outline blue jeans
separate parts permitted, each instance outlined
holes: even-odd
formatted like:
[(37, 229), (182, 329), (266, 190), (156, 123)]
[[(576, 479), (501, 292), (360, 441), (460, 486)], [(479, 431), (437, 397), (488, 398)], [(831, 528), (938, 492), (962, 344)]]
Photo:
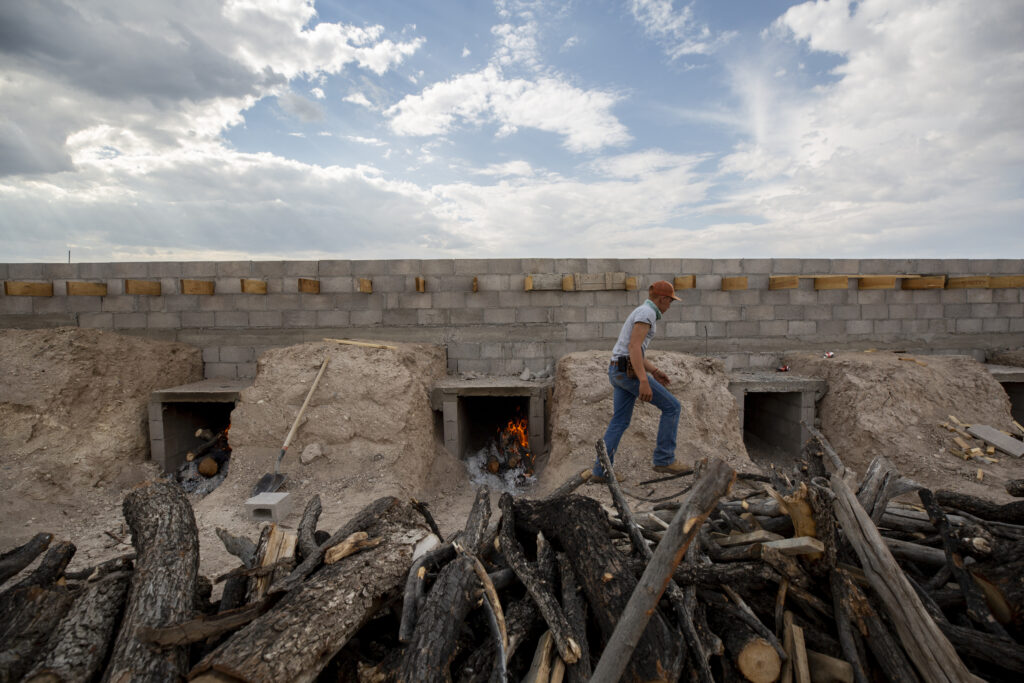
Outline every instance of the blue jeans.
[[(639, 394), (639, 380), (629, 378), (625, 372), (620, 372), (615, 365), (610, 365), (608, 373), (613, 389), (613, 416), (604, 435), (604, 439), (609, 458), (614, 464), (614, 456), (620, 441), (630, 423), (635, 403)], [(653, 465), (670, 465), (675, 459), (676, 440), (681, 404), (667, 389), (648, 374), (647, 377), (653, 396), (651, 403), (661, 411), (656, 444), (653, 454)], [(596, 461), (593, 470), (594, 476), (604, 476), (605, 472), (600, 462)]]

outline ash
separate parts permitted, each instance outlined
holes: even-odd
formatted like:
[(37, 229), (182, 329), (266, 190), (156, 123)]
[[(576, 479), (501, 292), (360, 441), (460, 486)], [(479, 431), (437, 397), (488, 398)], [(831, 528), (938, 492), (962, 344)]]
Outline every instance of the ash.
[(182, 464), (173, 479), (179, 483), (186, 494), (204, 497), (218, 487), (226, 478), (229, 470), (230, 460), (226, 460), (220, 467), (217, 474), (212, 477), (206, 477), (198, 471), (198, 460)]
[(524, 466), (510, 468), (498, 474), (492, 474), (487, 469), (487, 464), (490, 458), (500, 455), (496, 444), (492, 443), (464, 459), (465, 464), (469, 477), (474, 484), (488, 486), (491, 491), (507, 492), (513, 495), (519, 495), (525, 493), (538, 482), (535, 476), (526, 474)]

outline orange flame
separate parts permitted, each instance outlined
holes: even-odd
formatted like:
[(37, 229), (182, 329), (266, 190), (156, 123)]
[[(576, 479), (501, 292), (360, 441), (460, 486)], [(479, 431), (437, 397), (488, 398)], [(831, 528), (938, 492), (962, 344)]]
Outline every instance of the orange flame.
[(523, 417), (516, 420), (510, 420), (506, 427), (506, 432), (514, 436), (519, 445), (526, 451), (529, 451), (528, 426), (527, 418)]

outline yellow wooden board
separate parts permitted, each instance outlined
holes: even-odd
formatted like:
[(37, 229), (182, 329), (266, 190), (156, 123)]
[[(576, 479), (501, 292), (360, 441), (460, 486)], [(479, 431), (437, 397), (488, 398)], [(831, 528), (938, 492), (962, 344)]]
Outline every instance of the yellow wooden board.
[(931, 276), (923, 276), (916, 278), (901, 279), (901, 288), (905, 290), (917, 290), (942, 289), (945, 287), (946, 275), (935, 275)]
[(694, 289), (696, 286), (696, 276), (691, 274), (692, 275), (677, 276), (674, 278), (673, 283), (674, 289), (678, 290), (683, 289)]
[(746, 290), (748, 287), (748, 278), (745, 276), (738, 276), (734, 277), (723, 277), (721, 283), (721, 291), (731, 291)]
[(124, 285), (125, 293), (129, 295), (140, 295), (157, 296), (161, 295), (161, 283), (158, 281), (148, 281), (128, 279), (124, 281)]
[(415, 288), (417, 292), (422, 293), (426, 292), (426, 282), (424, 278), (420, 277), (415, 277)]
[(53, 283), (46, 282), (5, 281), (4, 286), (5, 294), (9, 296), (53, 296)]
[(181, 293), (187, 295), (210, 295), (214, 294), (214, 289), (215, 285), (214, 281), (183, 279), (180, 281)]
[(1013, 288), (1024, 287), (1024, 275), (1017, 275), (1015, 276), (990, 276), (989, 281), (989, 288)]
[(358, 278), (358, 291), (362, 293), (372, 293), (373, 291), (372, 280), (365, 278)]
[(633, 291), (637, 289), (638, 285), (637, 278), (634, 276), (627, 276), (625, 279), (625, 289), (628, 291)]
[(301, 293), (316, 294), (320, 294), (320, 283), (317, 279), (298, 278), (298, 291)]
[(107, 287), (106, 283), (88, 282), (72, 282), (70, 281), (66, 283), (66, 294), (69, 296), (106, 296), (107, 292)]
[(848, 276), (844, 275), (820, 275), (814, 277), (814, 290), (825, 290), (848, 289)]
[(989, 276), (971, 276), (967, 277), (950, 277), (946, 285), (947, 289), (989, 288)]
[(267, 285), (266, 281), (254, 279), (241, 278), (241, 289), (242, 293), (251, 294), (267, 294)]
[(873, 276), (860, 276), (858, 279), (858, 289), (864, 290), (895, 289), (897, 277), (893, 276)]
[(799, 277), (794, 275), (790, 276), (778, 275), (780, 276), (769, 276), (769, 290), (778, 290), (798, 288), (799, 281)]
[(474, 292), (478, 292), (479, 288), (478, 277), (474, 277), (472, 281), (472, 291)]

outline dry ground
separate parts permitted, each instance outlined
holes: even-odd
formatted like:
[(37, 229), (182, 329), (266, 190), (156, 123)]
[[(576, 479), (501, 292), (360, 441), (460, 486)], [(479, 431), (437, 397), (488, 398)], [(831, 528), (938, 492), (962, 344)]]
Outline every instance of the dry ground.
[[(200, 534), (201, 572), (210, 578), (237, 565), (215, 536), (217, 526), (255, 539), (259, 526), (246, 517), (243, 504), (260, 475), (273, 470), (275, 457), (324, 357), (330, 362), (282, 465), (296, 504), (285, 525), (295, 525), (308, 498), (318, 493), (323, 505), (320, 527), (332, 531), (357, 510), (382, 494), (427, 501), (445, 534), (459, 527), (472, 501), (473, 484), (463, 464), (443, 449), (428, 398), (431, 384), (445, 373), (445, 354), (439, 346), (396, 344), (394, 349), (367, 348), (324, 341), (268, 351), (260, 360), (258, 376), (232, 413), (230, 473), (224, 483), (206, 497), (192, 496)], [(0, 552), (44, 530), (73, 541), (79, 549), (71, 568), (87, 566), (130, 550), (119, 504), (127, 487), (159, 474), (147, 460), (146, 405), (150, 391), (196, 381), (203, 373), (198, 349), (94, 331), (63, 329), (0, 332), (0, 469), (6, 489), (0, 503)], [(1022, 462), (1001, 458), (999, 464), (964, 463), (943, 450), (952, 436), (936, 425), (952, 412), (965, 421), (1009, 428), (1009, 409), (1005, 394), (979, 363), (963, 358), (922, 357), (924, 366), (885, 354), (848, 354), (825, 360), (814, 354), (797, 354), (786, 360), (797, 373), (828, 378), (831, 388), (820, 406), (821, 427), (850, 466), (860, 471), (877, 453), (890, 457), (904, 473), (930, 486), (951, 488), (1003, 501), (1002, 480), (1024, 477)], [(541, 495), (593, 462), (593, 443), (602, 435), (611, 413), (611, 390), (606, 377), (606, 352), (570, 353), (559, 362), (551, 410), (551, 446), (527, 495)], [(720, 361), (681, 354), (652, 352), (652, 359), (673, 378), (670, 388), (683, 404), (677, 453), (687, 463), (705, 456), (723, 457), (738, 470), (755, 471), (745, 449), (736, 406)], [(680, 482), (640, 483), (655, 476), (649, 465), (659, 411), (639, 403), (615, 463), (640, 511), (683, 487)], [(325, 455), (304, 465), (298, 457), (306, 446), (316, 443)], [(587, 492), (606, 500), (604, 487), (589, 486)], [(979, 466), (986, 474), (980, 483), (975, 476)]]

